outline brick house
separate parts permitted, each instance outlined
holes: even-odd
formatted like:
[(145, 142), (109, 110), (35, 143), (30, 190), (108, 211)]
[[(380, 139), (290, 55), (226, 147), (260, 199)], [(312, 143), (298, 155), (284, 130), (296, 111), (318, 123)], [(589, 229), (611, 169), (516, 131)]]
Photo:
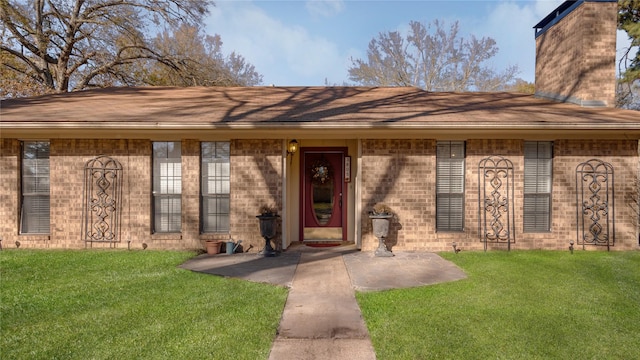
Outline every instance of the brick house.
[(616, 1), (567, 1), (536, 26), (536, 96), (508, 93), (430, 93), (414, 88), (328, 87), (171, 88), (113, 88), (3, 101), (0, 123), (0, 234), (3, 247), (68, 248), (96, 247), (186, 249), (202, 248), (205, 239), (242, 240), (245, 250), (258, 251), (264, 246), (256, 217), (263, 206), (275, 207), (280, 215), (275, 245), (284, 249), (295, 242), (349, 242), (368, 252), (378, 247), (367, 215), (375, 203), (385, 202), (395, 213), (388, 242), (393, 250), (443, 251), (455, 246), (469, 250), (494, 249), (566, 249), (571, 241), (586, 248), (639, 249), (638, 194), (640, 119), (637, 112), (614, 109)]

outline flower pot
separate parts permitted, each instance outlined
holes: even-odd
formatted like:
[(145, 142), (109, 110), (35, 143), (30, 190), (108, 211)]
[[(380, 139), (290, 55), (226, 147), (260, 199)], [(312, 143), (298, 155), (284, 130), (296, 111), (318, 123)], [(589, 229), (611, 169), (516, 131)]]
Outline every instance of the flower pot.
[(205, 241), (205, 246), (207, 253), (207, 254), (212, 255), (220, 253), (222, 242), (218, 241)]

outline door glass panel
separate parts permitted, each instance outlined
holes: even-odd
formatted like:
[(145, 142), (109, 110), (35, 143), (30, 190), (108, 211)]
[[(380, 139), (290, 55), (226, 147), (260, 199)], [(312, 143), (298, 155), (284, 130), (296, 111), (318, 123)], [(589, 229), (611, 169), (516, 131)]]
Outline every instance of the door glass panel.
[(325, 225), (329, 223), (333, 212), (334, 200), (334, 188), (333, 177), (331, 173), (329, 163), (323, 161), (319, 161), (312, 166), (312, 181), (313, 207), (316, 219), (319, 225)]

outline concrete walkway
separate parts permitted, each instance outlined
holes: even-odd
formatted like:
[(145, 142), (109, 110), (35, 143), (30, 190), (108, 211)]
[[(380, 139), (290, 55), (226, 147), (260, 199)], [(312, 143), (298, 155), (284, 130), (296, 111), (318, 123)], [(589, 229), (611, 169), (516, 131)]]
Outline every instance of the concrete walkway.
[(273, 360), (294, 359), (353, 359), (375, 359), (376, 357), (352, 287), (346, 267), (340, 252), (325, 251), (303, 252), (293, 279), (293, 283), (284, 309), (277, 336), (272, 348), (269, 359)]
[(354, 245), (324, 248), (313, 248), (302, 245), (294, 245), (278, 256), (266, 258), (255, 254), (216, 255), (212, 256), (202, 255), (186, 262), (182, 267), (191, 270), (212, 274), (274, 284), (289, 287), (290, 289), (276, 337), (272, 347), (269, 360), (306, 359), (342, 359), (355, 360), (376, 358), (368, 333), (355, 297), (355, 291), (373, 291), (420, 286), (462, 279), (467, 277), (460, 268), (432, 253), (395, 253), (394, 257), (385, 258), (375, 257), (373, 253), (358, 251)]

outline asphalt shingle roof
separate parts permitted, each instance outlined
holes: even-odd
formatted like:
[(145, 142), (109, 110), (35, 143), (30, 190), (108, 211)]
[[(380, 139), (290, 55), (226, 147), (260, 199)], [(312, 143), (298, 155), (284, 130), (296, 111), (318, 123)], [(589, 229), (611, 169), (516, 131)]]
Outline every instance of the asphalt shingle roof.
[(566, 129), (632, 131), (636, 135), (640, 129), (640, 114), (636, 111), (607, 108), (589, 108), (537, 98), (531, 95), (512, 93), (435, 93), (407, 87), (192, 87), (188, 88), (140, 87), (136, 88), (110, 88), (26, 98), (3, 100), (0, 105), (0, 130), (33, 126), (57, 128), (64, 127), (122, 126), (143, 128), (169, 124), (176, 128), (184, 127), (209, 129), (249, 126), (256, 128), (300, 129), (310, 125), (327, 128), (386, 128), (412, 127), (418, 129), (465, 129)]

